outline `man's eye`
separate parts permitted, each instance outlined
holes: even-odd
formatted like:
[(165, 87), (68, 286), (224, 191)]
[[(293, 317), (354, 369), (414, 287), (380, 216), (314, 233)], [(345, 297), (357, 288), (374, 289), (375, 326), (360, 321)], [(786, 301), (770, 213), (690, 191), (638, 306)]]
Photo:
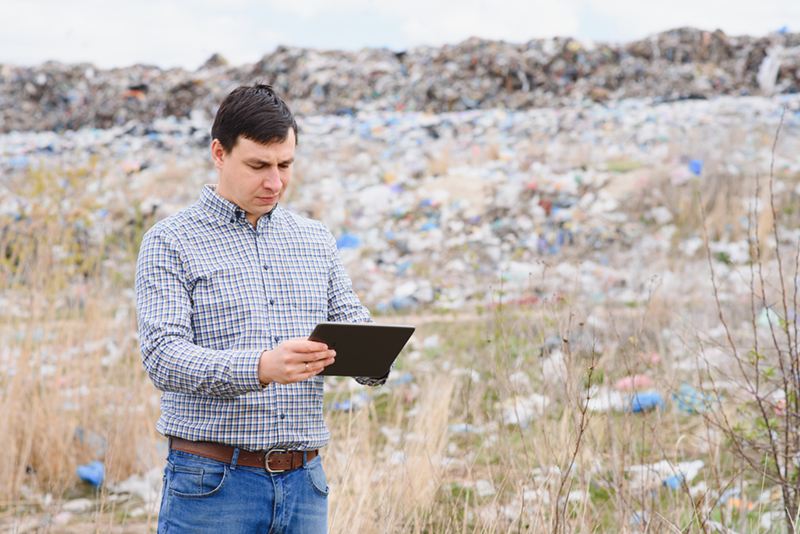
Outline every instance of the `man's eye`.
[(264, 168), (264, 165), (257, 165), (259, 166), (254, 165), (250, 165), (252, 169), (256, 170), (260, 170)]
[(289, 168), (290, 164), (281, 164), (278, 166), (282, 169), (286, 169)]

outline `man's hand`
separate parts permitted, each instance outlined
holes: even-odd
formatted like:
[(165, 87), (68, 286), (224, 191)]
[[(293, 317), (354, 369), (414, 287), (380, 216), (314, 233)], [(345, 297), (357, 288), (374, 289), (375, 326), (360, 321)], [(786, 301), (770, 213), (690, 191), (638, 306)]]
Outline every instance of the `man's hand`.
[(274, 349), (270, 351), (264, 351), (261, 355), (258, 372), (260, 382), (265, 385), (272, 382), (287, 384), (302, 381), (317, 375), (327, 366), (334, 363), (335, 351), (329, 350), (326, 344), (308, 340), (304, 338), (294, 338), (281, 343)]

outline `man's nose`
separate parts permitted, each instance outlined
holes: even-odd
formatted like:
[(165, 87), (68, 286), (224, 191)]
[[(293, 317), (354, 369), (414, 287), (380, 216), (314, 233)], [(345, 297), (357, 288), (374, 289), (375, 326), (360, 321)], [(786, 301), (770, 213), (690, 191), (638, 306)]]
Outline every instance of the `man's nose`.
[(280, 174), (278, 169), (276, 167), (272, 167), (263, 171), (262, 180), (262, 184), (264, 188), (273, 191), (279, 191), (281, 188)]

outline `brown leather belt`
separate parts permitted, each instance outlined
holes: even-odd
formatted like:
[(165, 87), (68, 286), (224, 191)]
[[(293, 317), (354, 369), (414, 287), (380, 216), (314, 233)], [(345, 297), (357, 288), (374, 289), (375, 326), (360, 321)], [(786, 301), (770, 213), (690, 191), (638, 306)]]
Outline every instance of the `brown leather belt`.
[[(265, 452), (257, 452), (240, 449), (236, 464), (249, 467), (263, 468), (270, 472), (281, 472), (298, 468), (302, 466), (304, 453), (306, 454), (306, 461), (310, 461), (318, 455), (318, 450), (305, 451), (288, 451), (284, 449), (275, 449)], [(170, 448), (174, 450), (184, 452), (227, 463), (232, 463), (234, 448), (229, 446), (213, 442), (203, 441), (191, 441), (176, 437), (170, 437)]]

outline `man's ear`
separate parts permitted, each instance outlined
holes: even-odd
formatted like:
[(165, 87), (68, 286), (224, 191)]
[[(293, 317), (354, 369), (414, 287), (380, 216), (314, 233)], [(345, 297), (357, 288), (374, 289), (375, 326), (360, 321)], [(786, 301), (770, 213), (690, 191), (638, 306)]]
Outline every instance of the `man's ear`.
[(216, 168), (221, 169), (225, 158), (227, 154), (224, 148), (218, 139), (214, 139), (211, 146), (212, 157), (214, 161)]

